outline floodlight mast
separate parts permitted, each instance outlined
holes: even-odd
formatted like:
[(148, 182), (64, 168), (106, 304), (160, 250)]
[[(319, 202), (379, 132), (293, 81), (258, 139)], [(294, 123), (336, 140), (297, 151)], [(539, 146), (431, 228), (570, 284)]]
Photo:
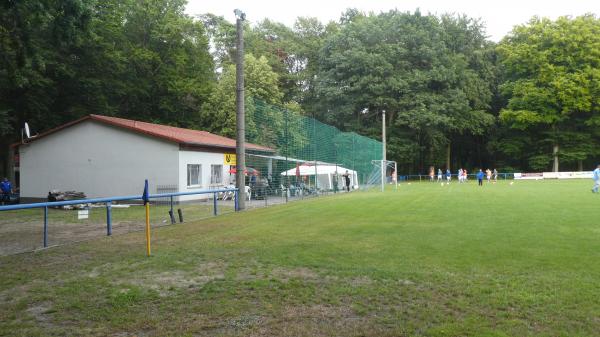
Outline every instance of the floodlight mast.
[(236, 124), (237, 131), (236, 142), (236, 182), (238, 190), (238, 201), (237, 199), (238, 210), (245, 210), (245, 203), (246, 194), (245, 191), (245, 179), (244, 172), (246, 168), (245, 165), (245, 117), (244, 94), (244, 53), (243, 30), (243, 22), (245, 19), (245, 13), (238, 9), (234, 9), (234, 13), (236, 16), (237, 42), (236, 50), (237, 54), (236, 67)]
[(381, 176), (381, 188), (382, 192), (384, 192), (385, 182), (385, 174), (387, 170), (386, 151), (386, 111), (382, 109), (382, 144), (383, 142), (382, 151)]

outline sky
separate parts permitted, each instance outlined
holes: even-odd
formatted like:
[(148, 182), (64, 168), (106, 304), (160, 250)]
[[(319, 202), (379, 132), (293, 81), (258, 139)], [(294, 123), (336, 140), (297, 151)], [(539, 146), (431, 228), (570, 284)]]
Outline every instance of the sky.
[(232, 22), (236, 21), (232, 10), (238, 8), (246, 13), (247, 19), (250, 23), (256, 23), (266, 18), (292, 26), (298, 16), (316, 17), (322, 22), (337, 21), (346, 8), (356, 8), (364, 12), (372, 12), (377, 13), (394, 9), (402, 11), (413, 11), (418, 8), (424, 13), (431, 13), (435, 14), (452, 13), (466, 14), (470, 17), (482, 19), (487, 27), (486, 31), (490, 39), (497, 42), (509, 32), (513, 26), (526, 23), (533, 16), (547, 17), (553, 19), (566, 15), (575, 16), (590, 13), (600, 16), (600, 0), (498, 0), (494, 1), (480, 0), (394, 0), (304, 0), (300, 1), (236, 0), (189, 0), (185, 11), (191, 15), (211, 13), (221, 16)]

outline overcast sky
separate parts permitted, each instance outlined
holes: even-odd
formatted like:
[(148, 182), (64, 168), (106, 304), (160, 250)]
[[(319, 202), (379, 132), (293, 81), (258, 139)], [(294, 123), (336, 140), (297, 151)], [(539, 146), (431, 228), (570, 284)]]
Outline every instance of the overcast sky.
[(514, 25), (526, 23), (533, 15), (555, 19), (560, 16), (567, 15), (576, 16), (591, 12), (600, 17), (600, 0), (498, 0), (494, 1), (480, 0), (395, 0), (304, 0), (300, 1), (236, 0), (188, 0), (187, 13), (191, 15), (211, 13), (224, 17), (230, 21), (235, 21), (233, 10), (238, 8), (245, 12), (249, 21), (255, 23), (267, 18), (292, 26), (296, 17), (303, 16), (316, 17), (325, 23), (332, 20), (337, 21), (341, 13), (347, 8), (356, 8), (365, 12), (372, 11), (376, 13), (396, 8), (402, 11), (413, 11), (418, 8), (424, 13), (430, 12), (435, 14), (450, 13), (463, 13), (475, 18), (481, 18), (486, 24), (488, 34), (493, 41), (498, 41), (511, 30)]

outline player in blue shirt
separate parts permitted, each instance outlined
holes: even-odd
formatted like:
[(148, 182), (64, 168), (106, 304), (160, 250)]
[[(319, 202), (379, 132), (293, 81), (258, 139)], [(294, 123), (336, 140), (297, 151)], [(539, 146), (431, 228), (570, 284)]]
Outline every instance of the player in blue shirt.
[(451, 180), (451, 172), (449, 168), (448, 168), (446, 172), (446, 176), (448, 184)]
[(593, 172), (594, 187), (592, 188), (592, 192), (594, 193), (598, 193), (599, 191), (598, 192), (600, 185), (600, 163), (595, 170)]
[(480, 169), (478, 173), (477, 172), (478, 185), (481, 186), (483, 185), (483, 180), (484, 174), (482, 170)]

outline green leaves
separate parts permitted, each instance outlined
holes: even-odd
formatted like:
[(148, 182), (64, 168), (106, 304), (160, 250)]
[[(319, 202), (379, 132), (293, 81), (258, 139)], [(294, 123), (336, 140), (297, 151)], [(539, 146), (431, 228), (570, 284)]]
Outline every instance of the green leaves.
[[(507, 81), (503, 86), (503, 92), (508, 98), (507, 108), (501, 111), (500, 119), (510, 127), (535, 133), (545, 132), (550, 126), (555, 145), (565, 141), (563, 135), (567, 133), (572, 137), (584, 138), (590, 143), (599, 141), (596, 137), (590, 138), (593, 131), (586, 127), (595, 125), (600, 113), (600, 86), (598, 81), (600, 61), (600, 21), (590, 14), (572, 19), (567, 17), (562, 17), (555, 21), (545, 19), (533, 18), (528, 24), (516, 27), (497, 48)], [(559, 153), (567, 162), (572, 161), (575, 157), (581, 160), (592, 154), (589, 148), (580, 146), (576, 156), (569, 157), (566, 151)], [(536, 168), (544, 161), (532, 158)]]

